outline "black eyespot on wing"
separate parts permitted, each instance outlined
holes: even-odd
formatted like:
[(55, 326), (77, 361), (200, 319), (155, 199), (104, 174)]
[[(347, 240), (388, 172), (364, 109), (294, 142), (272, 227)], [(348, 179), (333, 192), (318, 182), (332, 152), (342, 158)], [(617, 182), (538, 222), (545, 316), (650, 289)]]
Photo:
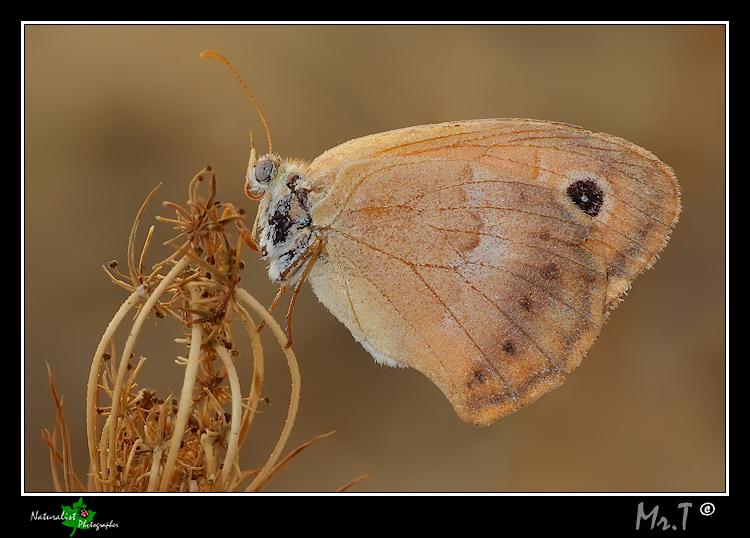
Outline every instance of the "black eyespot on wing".
[(576, 206), (591, 217), (595, 217), (600, 212), (604, 199), (604, 193), (595, 181), (588, 179), (576, 181), (569, 186), (566, 192), (567, 195)]

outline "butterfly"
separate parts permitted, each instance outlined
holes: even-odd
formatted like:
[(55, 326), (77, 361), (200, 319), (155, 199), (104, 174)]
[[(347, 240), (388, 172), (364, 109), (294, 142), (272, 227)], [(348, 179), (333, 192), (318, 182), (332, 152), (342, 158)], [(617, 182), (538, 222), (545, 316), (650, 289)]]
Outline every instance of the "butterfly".
[(271, 279), (283, 289), (309, 281), (316, 296), (380, 364), (416, 368), (442, 391), (463, 421), (482, 427), (527, 405), (559, 385), (577, 367), (598, 336), (608, 316), (639, 274), (651, 267), (666, 244), (680, 213), (680, 190), (673, 170), (646, 150), (623, 139), (561, 123), (522, 119), (484, 119), (416, 126), (358, 138), (328, 150), (310, 163), (268, 153), (257, 158), (253, 149), (246, 178), (246, 193), (260, 202), (254, 231)]

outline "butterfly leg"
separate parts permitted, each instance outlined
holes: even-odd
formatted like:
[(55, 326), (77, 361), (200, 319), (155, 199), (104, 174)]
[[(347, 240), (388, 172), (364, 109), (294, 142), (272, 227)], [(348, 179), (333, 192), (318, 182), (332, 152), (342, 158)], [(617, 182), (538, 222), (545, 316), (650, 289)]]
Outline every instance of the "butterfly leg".
[(242, 241), (252, 250), (259, 253), (260, 251), (259, 243), (255, 238), (253, 234), (242, 221), (238, 220), (236, 222)]
[[(291, 324), (293, 309), (299, 292), (315, 261), (321, 252), (323, 244), (322, 238), (317, 237), (310, 246), (300, 257), (294, 266), (297, 267), (304, 263), (304, 269), (302, 274), (295, 284), (286, 316), (286, 324), (287, 342), (285, 347), (290, 347), (292, 342), (292, 335)], [(269, 314), (273, 310), (287, 289), (287, 285), (281, 285), (275, 298), (268, 310)], [(265, 321), (262, 321), (256, 330), (260, 331), (265, 325)]]
[(211, 322), (225, 315), (227, 306), (236, 285), (239, 281), (239, 279), (235, 279), (230, 286), (222, 302), (219, 306), (214, 313), (206, 317), (197, 319), (191, 321), (191, 325), (197, 323), (202, 323)]
[(309, 248), (308, 248), (303, 256), (305, 263), (304, 271), (295, 286), (286, 316), (287, 334), (287, 343), (285, 347), (290, 347), (292, 343), (292, 331), (291, 326), (293, 309), (300, 289), (307, 277), (322, 249), (323, 242), (321, 237), (317, 237)]

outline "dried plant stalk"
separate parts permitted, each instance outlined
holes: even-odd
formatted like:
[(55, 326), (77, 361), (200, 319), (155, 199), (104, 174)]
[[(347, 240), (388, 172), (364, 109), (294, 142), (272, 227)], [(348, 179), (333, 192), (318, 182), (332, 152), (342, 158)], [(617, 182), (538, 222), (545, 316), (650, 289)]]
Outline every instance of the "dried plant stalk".
[[(94, 355), (88, 380), (86, 413), (88, 454), (90, 460), (88, 490), (104, 492), (146, 491), (258, 491), (273, 476), (296, 417), (300, 393), (300, 377), (295, 354), (288, 346), (286, 334), (261, 304), (239, 285), (240, 251), (248, 232), (240, 220), (243, 216), (233, 206), (216, 201), (216, 175), (208, 166), (191, 180), (187, 208), (167, 201), (164, 206), (175, 210), (176, 218), (157, 218), (178, 230), (178, 236), (166, 244), (175, 245), (173, 253), (145, 273), (144, 260), (153, 235), (151, 227), (140, 257), (136, 259), (135, 236), (145, 208), (157, 189), (150, 193), (137, 215), (128, 242), (127, 275), (118, 271), (116, 261), (104, 268), (114, 283), (131, 292), (106, 328)], [(290, 369), (292, 388), (286, 421), (274, 450), (259, 471), (241, 471), (238, 458), (260, 402), (264, 373), (264, 356), (255, 316), (266, 325), (283, 350)], [(146, 360), (142, 357), (134, 367), (131, 363), (143, 325), (150, 316), (175, 318), (181, 322), (185, 338), (177, 339), (188, 346), (188, 356), (176, 362), (185, 368), (180, 397), (161, 399), (151, 390), (137, 388), (137, 377)], [(50, 372), (50, 381), (59, 415), (53, 434), (45, 430), (44, 439), (49, 444), (56, 487), (60, 490), (84, 489), (73, 473), (61, 399), (55, 394)], [(253, 377), (246, 397), (234, 362), (239, 355), (231, 329), (232, 323), (243, 327), (251, 339), (253, 358)], [(117, 353), (115, 337), (124, 330), (128, 331), (122, 351)], [(236, 242), (227, 235), (236, 222), (241, 236)], [(64, 436), (62, 454), (57, 448), (57, 430)], [(61, 484), (54, 467), (63, 464), (64, 480)], [(205, 199), (198, 193), (202, 184), (207, 186), (208, 195)], [(126, 326), (132, 310), (136, 311), (131, 327)]]

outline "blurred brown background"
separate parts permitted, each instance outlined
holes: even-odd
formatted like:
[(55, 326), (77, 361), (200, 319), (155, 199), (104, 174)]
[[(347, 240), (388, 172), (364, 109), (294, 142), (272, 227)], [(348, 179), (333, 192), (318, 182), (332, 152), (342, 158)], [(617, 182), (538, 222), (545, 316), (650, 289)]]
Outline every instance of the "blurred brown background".
[[(271, 484), (267, 491), (331, 491), (362, 474), (373, 473), (353, 491), (713, 492), (724, 490), (726, 465), (726, 193), (725, 28), (721, 26), (445, 26), (25, 26), (22, 206), (23, 310), (22, 491), (50, 491), (49, 455), (39, 433), (55, 422), (44, 362), (51, 363), (70, 424), (77, 472), (84, 477), (87, 467), (84, 404), (89, 365), (100, 336), (126, 294), (108, 281), (100, 266), (114, 258), (124, 262), (128, 233), (139, 206), (156, 183), (164, 182), (141, 227), (140, 241), (157, 214), (173, 216), (161, 207), (161, 199), (185, 203), (189, 178), (209, 163), (219, 174), (219, 198), (255, 210), (242, 191), (251, 128), (260, 151), (266, 147), (262, 126), (246, 95), (228, 70), (215, 60), (200, 61), (199, 53), (212, 47), (228, 57), (249, 86), (269, 122), (275, 152), (310, 160), (329, 148), (354, 137), (406, 126), (461, 119), (519, 117), (556, 120), (618, 135), (650, 150), (675, 169), (683, 189), (683, 214), (671, 241), (655, 268), (640, 277), (624, 302), (615, 311), (581, 367), (562, 386), (527, 408), (482, 430), (461, 423), (438, 389), (416, 372), (379, 367), (305, 287), (295, 309), (295, 348), (302, 370), (302, 401), (289, 449), (333, 429), (337, 433), (304, 451)], [(286, 412), (290, 376), (281, 356), (275, 353), (267, 358), (266, 391), (273, 403), (258, 420), (242, 459), (243, 469), (262, 463), (272, 448)], [(173, 361), (184, 349), (172, 341), (182, 333), (176, 323), (166, 319), (150, 329), (137, 352), (149, 357), (140, 384), (179, 395), (182, 371)], [(242, 284), (268, 305), (275, 294), (261, 261), (248, 256)], [(173, 230), (158, 224), (155, 244), (170, 238)], [(155, 248), (150, 264), (166, 252)]]

